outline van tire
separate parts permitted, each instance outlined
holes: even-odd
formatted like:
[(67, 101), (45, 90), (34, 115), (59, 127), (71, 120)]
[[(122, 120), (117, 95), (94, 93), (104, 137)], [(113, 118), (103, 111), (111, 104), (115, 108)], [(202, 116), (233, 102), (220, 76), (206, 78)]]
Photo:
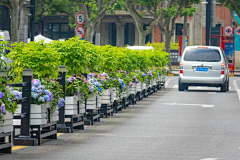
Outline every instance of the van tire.
[(184, 91), (185, 87), (183, 84), (178, 84), (178, 90), (180, 91)]
[(228, 90), (228, 86), (227, 83), (225, 83), (221, 85), (221, 92), (226, 92)]

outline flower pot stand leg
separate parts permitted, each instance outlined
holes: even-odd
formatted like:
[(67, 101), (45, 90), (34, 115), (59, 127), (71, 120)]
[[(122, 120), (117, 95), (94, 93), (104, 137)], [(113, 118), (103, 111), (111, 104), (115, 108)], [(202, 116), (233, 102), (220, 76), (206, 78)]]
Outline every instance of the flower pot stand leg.
[[(4, 153), (11, 154), (12, 152), (12, 148), (11, 141), (12, 139), (11, 132), (6, 132), (8, 133), (0, 133), (0, 153)], [(6, 142), (5, 137), (7, 137), (8, 135), (9, 142)]]
[(72, 134), (74, 130), (72, 129), (79, 129), (84, 130), (84, 114), (78, 114), (76, 115), (65, 115), (65, 118), (69, 118), (70, 120), (70, 122), (65, 122), (66, 126), (70, 127), (71, 131)]
[(84, 124), (87, 125), (93, 125), (93, 121), (100, 121), (100, 115), (99, 108), (95, 108), (97, 109), (88, 109), (86, 110), (87, 114), (86, 113), (87, 119), (84, 120)]
[[(30, 137), (38, 139), (38, 145), (41, 145), (41, 139), (53, 139), (57, 140), (57, 122), (51, 122), (53, 123), (49, 123), (41, 125), (32, 125), (30, 126), (31, 130), (31, 132), (30, 132), (32, 136)], [(33, 129), (38, 129), (36, 130)]]
[(113, 107), (113, 103), (110, 103), (106, 104), (101, 104), (100, 111), (99, 109), (100, 113), (102, 119), (103, 118), (105, 114), (106, 118), (109, 116), (107, 115), (113, 116), (113, 111), (114, 113), (113, 109), (114, 111)]
[(122, 106), (121, 102), (117, 102), (117, 111), (122, 111)]

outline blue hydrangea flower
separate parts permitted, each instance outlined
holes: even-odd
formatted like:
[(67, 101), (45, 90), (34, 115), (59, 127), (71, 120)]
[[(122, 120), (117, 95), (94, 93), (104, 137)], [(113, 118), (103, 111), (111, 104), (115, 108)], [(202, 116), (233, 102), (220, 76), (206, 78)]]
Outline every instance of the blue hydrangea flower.
[(102, 91), (102, 88), (100, 87), (98, 87), (98, 91)]
[(5, 114), (6, 112), (5, 103), (4, 105), (3, 101), (0, 109), (0, 113)]
[(39, 97), (38, 100), (38, 102), (45, 102), (45, 99), (43, 97)]
[(71, 82), (78, 80), (74, 77), (73, 76), (69, 77), (67, 81), (71, 83), (73, 83)]
[(44, 94), (49, 95), (50, 93), (50, 91), (49, 90), (46, 90), (45, 89)]
[(51, 102), (53, 99), (53, 95), (50, 91), (49, 94), (50, 95), (48, 95), (50, 99)]
[(58, 107), (61, 108), (63, 107), (65, 102), (63, 98), (59, 98), (58, 103)]
[(148, 82), (148, 79), (146, 79), (146, 82)]
[(50, 97), (48, 95), (44, 95), (43, 97), (46, 102), (49, 102), (50, 101)]
[(150, 71), (148, 71), (148, 73), (151, 77), (152, 76), (152, 72)]
[(40, 86), (41, 84), (40, 80), (38, 79), (33, 79), (32, 81), (32, 85), (34, 85), (36, 87)]
[(142, 76), (145, 77), (148, 75), (145, 73), (143, 73)]
[(34, 85), (33, 87), (32, 85), (31, 92), (37, 93), (37, 89)]
[(37, 99), (39, 97), (38, 94), (34, 93), (33, 93), (32, 97), (33, 99)]
[(37, 89), (38, 94), (40, 92), (44, 92), (45, 91), (45, 87), (43, 86), (39, 86)]
[(0, 99), (3, 99), (5, 95), (3, 92), (0, 92)]
[(125, 88), (125, 83), (122, 83), (121, 89), (124, 90)]

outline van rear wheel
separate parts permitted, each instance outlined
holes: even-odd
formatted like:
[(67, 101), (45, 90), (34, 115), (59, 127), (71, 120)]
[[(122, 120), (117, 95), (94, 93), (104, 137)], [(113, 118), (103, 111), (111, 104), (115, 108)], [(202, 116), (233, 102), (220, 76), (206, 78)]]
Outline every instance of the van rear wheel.
[(178, 84), (178, 90), (180, 91), (184, 91), (185, 87), (183, 84)]
[(228, 85), (225, 81), (225, 83), (221, 85), (221, 92), (226, 92), (228, 89)]

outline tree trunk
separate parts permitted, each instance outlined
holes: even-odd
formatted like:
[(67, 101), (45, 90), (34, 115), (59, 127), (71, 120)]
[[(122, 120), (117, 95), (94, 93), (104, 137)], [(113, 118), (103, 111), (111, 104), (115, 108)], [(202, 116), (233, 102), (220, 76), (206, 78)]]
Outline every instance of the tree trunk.
[(170, 50), (171, 38), (172, 36), (170, 31), (166, 31), (168, 32), (165, 32), (165, 52), (169, 53), (169, 61), (168, 65), (170, 70), (171, 70), (171, 66), (170, 55)]
[(18, 40), (18, 36), (19, 20), (19, 6), (16, 2), (15, 5), (14, 9), (11, 9), (10, 13), (11, 17), (11, 41), (13, 42), (17, 42)]
[(93, 25), (90, 24), (88, 25), (87, 26), (85, 38), (86, 41), (93, 42), (93, 38), (95, 31)]
[(139, 37), (139, 44), (140, 46), (144, 46), (145, 45), (146, 35), (142, 32), (144, 31), (139, 31), (138, 29)]
[(182, 44), (182, 54), (184, 50), (187, 45), (186, 43), (187, 29), (187, 16), (184, 16), (184, 20), (183, 29)]

